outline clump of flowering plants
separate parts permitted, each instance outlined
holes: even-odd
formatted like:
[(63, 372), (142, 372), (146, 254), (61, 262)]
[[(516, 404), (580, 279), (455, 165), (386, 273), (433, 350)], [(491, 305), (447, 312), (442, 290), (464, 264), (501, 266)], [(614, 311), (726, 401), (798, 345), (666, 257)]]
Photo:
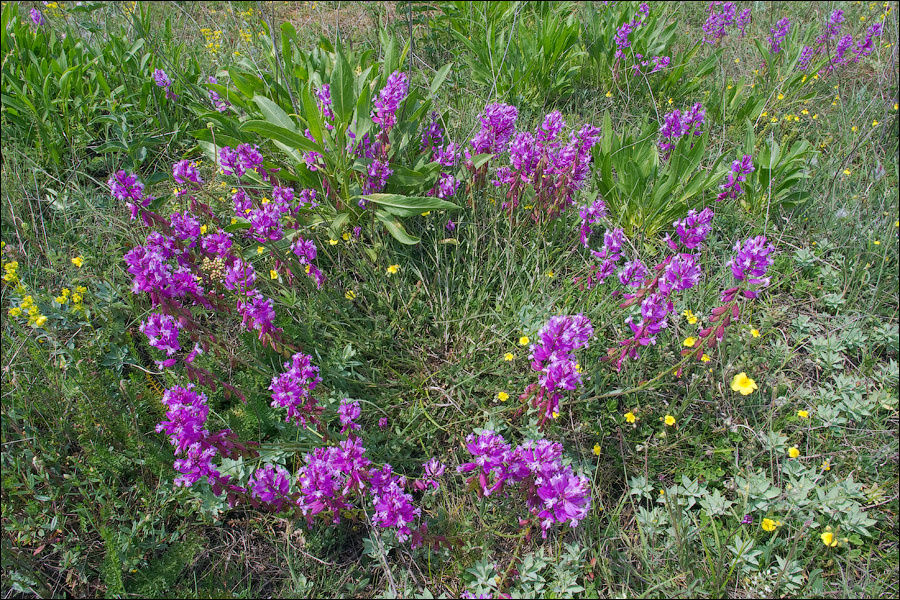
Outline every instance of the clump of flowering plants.
[(215, 125), (210, 131), (196, 133), (210, 156), (221, 154), (222, 147), (263, 141), (272, 143), (273, 164), (281, 169), (280, 177), (296, 186), (315, 191), (319, 207), (308, 224), (325, 223), (332, 239), (339, 239), (347, 230), (374, 236), (377, 224), (403, 244), (415, 244), (420, 240), (408, 232), (401, 219), (432, 210), (452, 210), (458, 207), (452, 202), (463, 174), (457, 143), (444, 138), (439, 116), (432, 111), (431, 98), (449, 73), (449, 64), (437, 72), (427, 92), (419, 90), (401, 68), (405, 54), (398, 56), (392, 39), (386, 41), (384, 61), (373, 63), (371, 53), (353, 54), (339, 47), (330, 52), (319, 51), (316, 56), (323, 60), (308, 59), (303, 77), (292, 77), (297, 89), (288, 89), (276, 82), (266, 85), (254, 74), (230, 69), (231, 88), (212, 84), (211, 89), (234, 105), (236, 111), (208, 116)]

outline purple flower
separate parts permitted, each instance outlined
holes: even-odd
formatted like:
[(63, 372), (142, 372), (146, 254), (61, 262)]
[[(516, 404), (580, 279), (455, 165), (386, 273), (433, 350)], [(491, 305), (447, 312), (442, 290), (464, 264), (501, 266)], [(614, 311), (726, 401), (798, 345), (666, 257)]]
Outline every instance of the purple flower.
[(617, 59), (624, 55), (624, 50), (630, 46), (629, 35), (635, 29), (638, 24), (638, 21), (624, 22), (617, 30), (614, 38), (617, 48), (615, 55)]
[(188, 210), (183, 213), (173, 213), (170, 217), (170, 226), (175, 237), (181, 241), (190, 242), (188, 247), (194, 247), (200, 235), (200, 223)]
[(770, 52), (775, 53), (780, 52), (782, 43), (789, 32), (791, 24), (789, 20), (785, 17), (777, 22), (774, 28), (770, 29), (770, 36), (767, 38), (770, 44)]
[(585, 205), (578, 211), (581, 219), (580, 232), (580, 241), (583, 247), (587, 248), (589, 243), (589, 239), (593, 231), (592, 225), (600, 224), (607, 215), (607, 209), (603, 200), (598, 197), (589, 205)]
[(741, 31), (741, 37), (745, 36), (745, 29), (749, 24), (751, 20), (751, 9), (746, 7), (738, 16), (736, 22), (736, 27)]
[(669, 260), (661, 277), (660, 277), (658, 285), (660, 292), (667, 295), (673, 290), (682, 291), (689, 289), (698, 283), (701, 273), (701, 269), (694, 256), (689, 254), (678, 254)]
[(130, 210), (132, 220), (136, 219), (140, 207), (147, 208), (152, 201), (153, 197), (144, 195), (144, 185), (138, 181), (137, 176), (132, 173), (126, 174), (124, 170), (119, 170), (114, 175), (109, 178), (108, 183), (112, 196), (118, 200), (125, 201), (127, 206)]
[(270, 202), (262, 205), (258, 208), (252, 209), (248, 216), (251, 226), (251, 234), (258, 242), (271, 241), (279, 241), (283, 236), (283, 230), (280, 219), (283, 212), (279, 205)]
[(443, 143), (443, 130), (439, 122), (439, 116), (437, 112), (431, 111), (431, 120), (428, 126), (423, 131), (421, 139), (420, 152), (426, 152), (439, 151)]
[(252, 146), (248, 144), (241, 144), (235, 149), (226, 146), (220, 149), (219, 156), (220, 167), (225, 175), (234, 175), (241, 178), (247, 171), (255, 169), (258, 171), (262, 164), (263, 158), (261, 154), (258, 150), (258, 146)]
[(205, 235), (201, 241), (201, 246), (202, 250), (208, 253), (223, 257), (227, 257), (232, 246), (231, 236), (227, 233), (217, 233)]
[(432, 457), (430, 460), (423, 464), (424, 473), (422, 479), (415, 483), (415, 488), (421, 491), (430, 487), (436, 491), (439, 487), (438, 479), (443, 475), (447, 466), (440, 462), (436, 457)]
[(141, 332), (147, 336), (149, 345), (154, 347), (163, 351), (170, 357), (180, 350), (180, 346), (178, 337), (181, 326), (174, 318), (168, 315), (157, 313), (151, 313), (146, 320), (142, 322), (139, 328)]
[(252, 496), (264, 502), (273, 504), (277, 510), (281, 510), (282, 506), (289, 500), (290, 486), (290, 476), (287, 470), (279, 465), (268, 464), (255, 470), (250, 479), (249, 486)]
[(495, 103), (487, 106), (480, 118), (481, 124), (481, 129), (472, 140), (472, 146), (476, 153), (500, 153), (506, 150), (509, 140), (514, 132), (518, 111), (514, 106), (500, 103)]
[(242, 324), (248, 331), (251, 327), (259, 331), (259, 339), (262, 339), (264, 335), (275, 331), (273, 324), (275, 314), (272, 299), (264, 298), (260, 292), (254, 291), (248, 295), (246, 299), (238, 300), (237, 305), (238, 312), (243, 316)]
[(747, 525), (752, 524), (753, 520), (752, 516), (749, 514), (745, 514), (741, 520), (741, 524)]
[(255, 271), (251, 265), (238, 258), (226, 269), (224, 286), (235, 293), (248, 295), (252, 291), (256, 278)]
[(372, 463), (364, 456), (365, 450), (359, 438), (351, 437), (342, 441), (337, 447), (316, 448), (305, 456), (306, 465), (298, 472), (299, 497), (298, 504), (310, 523), (313, 516), (325, 511), (332, 511), (334, 523), (339, 522), (341, 510), (352, 508), (351, 501), (355, 495), (363, 491), (369, 478), (368, 466)]
[(647, 269), (640, 260), (634, 260), (625, 264), (623, 268), (619, 273), (619, 280), (622, 285), (637, 288), (641, 287), (648, 272)]
[(349, 430), (358, 430), (362, 427), (354, 421), (361, 416), (361, 409), (358, 401), (351, 402), (346, 398), (341, 401), (338, 410), (339, 419), (342, 426), (340, 433), (342, 434)]
[(484, 495), (488, 496), (502, 485), (503, 481), (502, 476), (494, 485), (489, 485), (488, 478), (495, 470), (500, 474), (500, 468), (506, 460), (510, 447), (502, 436), (491, 430), (483, 430), (478, 435), (470, 434), (466, 439), (467, 443), (466, 447), (468, 451), (474, 458), (473, 462), (463, 463), (457, 467), (458, 472), (463, 473), (471, 471), (478, 471), (479, 482)]
[(590, 507), (590, 488), (588, 480), (585, 476), (576, 476), (570, 468), (539, 481), (536, 496), (541, 502), (540, 509), (537, 513), (544, 538), (552, 525), (556, 523), (562, 524), (567, 522), (573, 527), (586, 516)]
[(388, 425), (388, 419), (385, 417), (381, 417), (378, 422), (378, 425), (380, 429), (385, 429)]
[(371, 117), (373, 122), (380, 126), (384, 135), (386, 135), (396, 123), (396, 112), (400, 104), (407, 95), (408, 87), (408, 79), (405, 73), (396, 71), (387, 78), (386, 86), (380, 91), (379, 96), (375, 101), (375, 108)]
[(35, 26), (39, 27), (45, 24), (45, 20), (43, 16), (42, 12), (34, 8), (32, 8), (30, 12), (31, 20)]
[(768, 268), (775, 262), (771, 255), (774, 251), (774, 247), (771, 243), (767, 244), (766, 236), (758, 236), (745, 240), (742, 244), (739, 240), (734, 246), (735, 256), (728, 264), (731, 268), (733, 276), (739, 281), (745, 281), (750, 284), (765, 286), (769, 284), (770, 278), (765, 276)]
[(835, 9), (830, 15), (825, 31), (816, 40), (816, 46), (820, 47), (836, 39), (840, 32), (841, 26), (844, 21), (843, 9)]
[[(178, 184), (182, 185), (193, 184), (199, 186), (203, 181), (195, 164), (188, 160), (183, 160), (176, 163), (173, 167), (173, 177)], [(178, 193), (179, 196), (186, 194), (187, 190), (181, 189)]]
[[(420, 509), (414, 507), (412, 503), (412, 496), (404, 491), (406, 481), (403, 477), (391, 473), (391, 465), (384, 465), (382, 471), (372, 475), (374, 513), (372, 519), (374, 524), (383, 528), (397, 527), (397, 540), (402, 543), (410, 537), (412, 532), (409, 526), (420, 514)], [(381, 475), (381, 481), (377, 476)]]
[[(735, 23), (735, 8), (733, 2), (711, 2), (707, 9), (709, 14), (706, 22), (702, 28), (704, 32), (704, 41), (709, 44), (713, 44), (726, 36), (726, 27), (736, 24)], [(721, 12), (718, 11), (718, 7), (722, 8)]]
[(743, 155), (741, 160), (732, 162), (731, 172), (728, 174), (726, 183), (721, 186), (722, 191), (715, 200), (720, 201), (726, 198), (734, 199), (744, 191), (739, 184), (746, 180), (746, 175), (754, 171), (753, 161), (751, 155)]
[(711, 231), (711, 221), (714, 216), (714, 212), (708, 207), (698, 213), (695, 209), (690, 209), (686, 217), (673, 223), (678, 237), (682, 245), (688, 249), (694, 249), (702, 243)]
[(883, 23), (874, 23), (867, 31), (866, 37), (858, 43), (857, 47), (854, 50), (856, 57), (853, 62), (858, 62), (863, 57), (869, 56), (874, 49), (874, 38), (881, 36), (883, 31)]
[(804, 71), (808, 68), (810, 63), (812, 59), (815, 54), (815, 51), (812, 47), (804, 45), (799, 59), (797, 65), (798, 70)]
[(562, 117), (560, 111), (553, 111), (545, 116), (545, 118), (537, 134), (537, 138), (546, 143), (554, 141), (565, 126), (565, 122)]
[[(384, 188), (388, 179), (393, 172), (389, 167), (388, 162), (376, 159), (367, 167), (367, 178), (363, 188), (363, 193), (368, 194), (381, 192)], [(361, 208), (365, 208), (365, 201), (361, 199), (359, 203)]]
[(295, 353), (290, 362), (284, 362), (285, 371), (273, 379), (269, 388), (272, 393), (272, 401), (271, 406), (287, 408), (286, 422), (294, 421), (295, 425), (303, 426), (309, 421), (313, 423), (318, 423), (318, 415), (323, 410), (310, 394), (321, 381), (318, 367), (311, 364), (311, 356), (300, 353)]
[(844, 62), (846, 53), (853, 45), (853, 38), (851, 34), (847, 34), (839, 40), (835, 50), (835, 55), (832, 59), (832, 67), (840, 64)]
[(690, 110), (684, 113), (677, 109), (665, 115), (664, 119), (664, 123), (660, 130), (662, 138), (659, 144), (660, 148), (666, 157), (675, 146), (675, 142), (680, 138), (691, 133), (695, 136), (703, 135), (700, 126), (705, 122), (705, 110), (701, 103), (696, 103)]
[[(227, 101), (221, 98), (215, 90), (208, 90), (208, 95), (215, 109), (219, 112), (224, 112), (231, 104)], [(217, 84), (218, 82), (216, 78), (212, 76), (210, 76), (207, 81), (211, 84)]]
[(332, 108), (332, 102), (329, 84), (323, 84), (316, 92), (317, 103), (322, 113), (326, 120), (325, 125), (328, 130), (333, 130), (333, 122), (335, 117)]
[(159, 423), (155, 428), (158, 433), (164, 432), (170, 437), (170, 441), (175, 448), (175, 454), (184, 457), (175, 461), (174, 466), (181, 475), (175, 479), (175, 485), (189, 487), (202, 477), (207, 477), (211, 484), (220, 477), (220, 473), (211, 462), (219, 451), (211, 444), (209, 431), (205, 427), (209, 411), (206, 395), (193, 391), (193, 385), (189, 383), (186, 388), (176, 386), (165, 391), (161, 402), (167, 407), (166, 420)]
[(166, 73), (160, 69), (154, 69), (153, 75), (156, 85), (164, 89), (166, 93), (166, 98), (173, 99), (177, 97), (171, 90), (172, 82)]
[(553, 417), (558, 413), (559, 400), (562, 396), (562, 390), (574, 391), (580, 383), (582, 378), (573, 353), (586, 345), (594, 333), (590, 320), (582, 314), (553, 316), (539, 332), (539, 342), (531, 346), (532, 370), (540, 372), (535, 400), (535, 405), (543, 409), (544, 416)]

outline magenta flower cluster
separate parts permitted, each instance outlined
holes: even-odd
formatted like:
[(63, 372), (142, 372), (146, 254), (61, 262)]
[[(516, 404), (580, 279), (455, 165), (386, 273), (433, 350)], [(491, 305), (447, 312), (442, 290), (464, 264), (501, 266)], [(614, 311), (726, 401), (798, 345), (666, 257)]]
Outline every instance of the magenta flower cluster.
[(175, 365), (175, 359), (171, 358), (181, 348), (178, 337), (181, 326), (175, 318), (165, 314), (152, 313), (140, 324), (139, 330), (147, 336), (150, 345), (165, 352), (168, 358), (157, 365), (161, 368)]
[(517, 207), (527, 187), (534, 191), (535, 221), (545, 217), (554, 218), (572, 203), (576, 192), (582, 188), (590, 170), (591, 150), (600, 140), (600, 130), (592, 125), (587, 124), (569, 134), (567, 142), (560, 134), (566, 125), (560, 112), (554, 111), (546, 116), (541, 125), (533, 132), (522, 131), (515, 134), (509, 146), (509, 166), (498, 168), (494, 186), (507, 186), (506, 199), (502, 206), (511, 211)]
[(455, 194), (461, 182), (457, 177), (450, 172), (456, 165), (458, 158), (458, 146), (452, 141), (445, 146), (443, 144), (444, 133), (437, 119), (438, 115), (432, 112), (432, 120), (423, 132), (421, 147), (422, 151), (430, 152), (432, 160), (440, 164), (442, 168), (437, 182), (434, 187), (427, 192), (428, 196), (433, 196), (443, 199), (448, 199)]
[(44, 26), (45, 21), (42, 12), (34, 8), (30, 9), (30, 16), (33, 23), (36, 27)]
[(582, 376), (573, 352), (587, 345), (594, 332), (590, 320), (582, 314), (553, 316), (538, 333), (539, 342), (531, 345), (531, 368), (540, 373), (537, 385), (531, 384), (525, 394), (533, 394), (533, 405), (541, 411), (541, 424), (547, 417), (554, 418), (559, 414), (559, 402), (565, 391), (574, 391), (582, 381)]
[(471, 141), (472, 146), (476, 154), (490, 153), (497, 154), (506, 151), (510, 139), (515, 131), (515, 125), (518, 115), (517, 107), (500, 103), (495, 103), (487, 106), (480, 118), (481, 128)]
[(373, 122), (381, 127), (384, 139), (396, 123), (396, 113), (401, 102), (406, 98), (408, 91), (408, 76), (404, 73), (396, 71), (387, 77), (386, 84), (375, 101), (375, 107), (371, 117)]
[(323, 410), (312, 395), (313, 391), (321, 381), (319, 374), (319, 368), (313, 365), (311, 356), (301, 353), (296, 353), (289, 362), (284, 363), (284, 372), (274, 377), (269, 388), (272, 393), (271, 407), (279, 407), (288, 409), (285, 422), (293, 422), (297, 425), (303, 427), (307, 422), (318, 423), (318, 416)]
[(130, 211), (132, 220), (136, 219), (139, 213), (140, 209), (146, 209), (155, 198), (144, 194), (144, 186), (133, 173), (126, 174), (125, 170), (120, 170), (111, 176), (107, 182), (110, 188), (111, 194), (115, 199), (120, 201), (125, 202)]
[(726, 2), (716, 1), (710, 3), (707, 8), (708, 16), (706, 21), (702, 27), (704, 34), (704, 42), (708, 44), (714, 44), (726, 36), (726, 29), (736, 24), (736, 20), (735, 7), (733, 2)]
[[(770, 278), (766, 276), (768, 269), (774, 262), (772, 255), (774, 251), (774, 247), (771, 243), (767, 243), (767, 238), (763, 235), (748, 239), (743, 242), (737, 241), (734, 247), (735, 255), (728, 264), (735, 279), (747, 285), (765, 287), (769, 285)], [(759, 291), (748, 289), (742, 293), (746, 298), (756, 298)], [(726, 295), (732, 291), (726, 289)]]
[(579, 209), (579, 215), (581, 220), (580, 229), (580, 242), (584, 248), (588, 248), (590, 237), (594, 231), (593, 226), (601, 223), (607, 216), (607, 209), (603, 200), (598, 197), (591, 203), (584, 206)]
[(252, 497), (256, 498), (265, 503), (271, 504), (279, 512), (290, 500), (290, 474), (282, 466), (269, 464), (255, 470), (250, 479), (248, 485)]
[(157, 86), (163, 88), (165, 91), (165, 95), (167, 99), (174, 99), (178, 96), (172, 92), (171, 88), (173, 84), (168, 75), (162, 69), (155, 69), (153, 73), (153, 77)]
[(562, 463), (562, 445), (548, 440), (528, 440), (514, 449), (506, 441), (502, 436), (491, 430), (483, 430), (479, 433), (468, 435), (466, 448), (474, 459), (457, 467), (460, 473), (474, 472), (469, 481), (477, 481), (479, 492), (487, 496), (515, 487), (517, 493), (524, 496), (526, 506), (537, 520), (544, 538), (554, 525), (568, 524), (573, 528), (586, 516), (590, 508), (590, 488), (588, 479), (582, 475), (576, 475), (571, 467)]
[(696, 103), (690, 110), (683, 113), (677, 109), (665, 115), (663, 125), (660, 130), (661, 140), (658, 144), (666, 159), (680, 137), (691, 134), (695, 136), (703, 135), (700, 127), (704, 124), (706, 111), (701, 103)]
[(617, 61), (625, 54), (625, 50), (631, 46), (630, 34), (640, 27), (644, 25), (644, 19), (649, 16), (649, 6), (645, 3), (641, 3), (638, 13), (633, 20), (623, 23), (617, 30), (614, 39), (617, 48), (615, 54)]
[(774, 54), (781, 52), (781, 45), (788, 34), (790, 30), (791, 24), (788, 18), (785, 17), (779, 20), (774, 27), (770, 29), (770, 35), (767, 39), (770, 46), (770, 52)]
[(734, 161), (725, 183), (721, 187), (722, 191), (717, 196), (716, 201), (721, 201), (727, 198), (734, 199), (744, 191), (740, 184), (746, 180), (746, 176), (755, 170), (752, 157), (751, 155), (744, 155), (740, 161)]

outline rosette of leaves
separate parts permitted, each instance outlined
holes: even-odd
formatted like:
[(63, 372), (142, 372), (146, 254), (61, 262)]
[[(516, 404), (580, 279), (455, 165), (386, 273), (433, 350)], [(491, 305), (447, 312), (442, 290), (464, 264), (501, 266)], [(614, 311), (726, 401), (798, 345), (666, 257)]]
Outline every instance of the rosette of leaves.
[[(194, 134), (210, 157), (222, 147), (242, 143), (271, 144), (264, 154), (278, 158), (263, 164), (266, 169), (278, 168), (277, 177), (284, 185), (317, 190), (318, 209), (306, 215), (307, 225), (326, 224), (335, 240), (349, 227), (380, 225), (402, 244), (418, 244), (419, 238), (409, 233), (402, 220), (432, 210), (458, 210), (457, 204), (428, 195), (445, 168), (431, 159), (431, 153), (420, 151), (420, 133), (430, 122), (433, 97), (449, 73), (451, 63), (438, 70), (424, 92), (412, 85), (397, 111), (397, 120), (384, 144), (391, 173), (381, 194), (364, 194), (363, 186), (371, 159), (354, 156), (351, 145), (367, 135), (372, 139), (381, 132), (371, 119), (375, 99), (392, 72), (402, 69), (409, 46), (399, 50), (394, 39), (382, 33), (382, 59), (376, 62), (371, 51), (355, 53), (323, 40), (313, 52), (301, 53), (294, 50), (300, 46), (291, 25), (282, 26), (279, 69), (270, 74), (257, 75), (249, 66), (229, 68), (225, 74), (232, 85), (214, 84), (207, 86), (234, 106), (224, 113), (205, 112), (202, 116), (210, 125)], [(330, 90), (333, 120), (326, 118), (315, 93), (328, 83)], [(304, 157), (313, 152), (321, 158), (316, 168), (311, 169)]]

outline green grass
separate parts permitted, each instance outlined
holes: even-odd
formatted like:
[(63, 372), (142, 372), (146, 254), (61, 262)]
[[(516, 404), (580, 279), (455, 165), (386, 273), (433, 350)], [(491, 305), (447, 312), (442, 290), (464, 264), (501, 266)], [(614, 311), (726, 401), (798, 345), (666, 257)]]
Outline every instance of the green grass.
[[(517, 128), (531, 128), (557, 107), (572, 128), (609, 114), (616, 133), (717, 94), (743, 77), (748, 98), (765, 98), (765, 116), (751, 115), (756, 153), (771, 140), (784, 148), (805, 139), (815, 151), (803, 161), (809, 176), (789, 188), (811, 196), (796, 207), (770, 202), (768, 190), (754, 190), (753, 203), (711, 202), (715, 189), (702, 197), (716, 211), (700, 284), (679, 298), (668, 330), (618, 373), (600, 358), (630, 333), (610, 285), (582, 291), (571, 281), (591, 263), (577, 237), (577, 209), (543, 224), (508, 217), (499, 207), (503, 192), (491, 186), (455, 197), (464, 210), (405, 220), (421, 243), (405, 247), (384, 234), (330, 246), (325, 232), (313, 232), (327, 284), (318, 292), (307, 282), (260, 284), (272, 298), (286, 339), (312, 356), (322, 372), (321, 401), (330, 416), (343, 396), (361, 400), (367, 456), (414, 478), (432, 455), (449, 465), (438, 492), (416, 501), (440, 545), (413, 550), (349, 517), (333, 527), (223, 502), (205, 485), (173, 487), (172, 447), (154, 428), (164, 415), (157, 388), (186, 382), (176, 370), (153, 376), (157, 354), (136, 327), (151, 310), (146, 299), (133, 293), (121, 256), (147, 235), (108, 194), (105, 179), (134, 152), (95, 153), (95, 144), (70, 143), (61, 167), (43, 149), (5, 134), (19, 125), (3, 114), (2, 214), (3, 264), (17, 260), (19, 276), (49, 322), (35, 329), (7, 313), (23, 299), (10, 282), (2, 287), (2, 587), (4, 595), (179, 596), (367, 596), (499, 592), (532, 596), (890, 596), (898, 584), (898, 215), (897, 2), (893, 2), (874, 56), (818, 80), (789, 84), (753, 72), (761, 61), (754, 45), (781, 16), (814, 33), (835, 6), (846, 10), (845, 28), (857, 38), (880, 13), (867, 3), (753, 4), (754, 18), (747, 40), (730, 34), (716, 51), (715, 70), (673, 103), (628, 79), (598, 90), (601, 75), (585, 67), (544, 110), (522, 107)], [(127, 3), (80, 15), (50, 17), (53, 30), (96, 40), (117, 37), (128, 47), (141, 37), (154, 61), (185, 57), (172, 73), (194, 64), (201, 79), (234, 65), (266, 71), (271, 48), (260, 34), (289, 17), (307, 46), (337, 35), (355, 51), (378, 48), (377, 22), (404, 40), (408, 34), (406, 3), (375, 9), (348, 3), (300, 3), (275, 7), (240, 2), (149, 8), (141, 21), (131, 18)], [(566, 458), (592, 481), (592, 510), (577, 528), (562, 528), (544, 538), (518, 521), (529, 514), (511, 495), (479, 499), (454, 467), (467, 460), (465, 436), (485, 426), (516, 442), (542, 436), (563, 443)], [(233, 316), (208, 314), (205, 323), (221, 337), (228, 356), (202, 355), (196, 363), (247, 394), (247, 402), (209, 388), (212, 427), (229, 427), (295, 472), (319, 438), (284, 424), (269, 404), (268, 385), (286, 358), (239, 329)], [(597, 338), (577, 355), (587, 377), (584, 387), (562, 399), (560, 415), (539, 432), (537, 414), (517, 398), (536, 378), (519, 336), (534, 337), (550, 316), (581, 312), (591, 318)], [(778, 249), (770, 286), (745, 311), (707, 363), (692, 363), (676, 378), (682, 339), (697, 333), (682, 315), (688, 309), (705, 321), (731, 277), (727, 265), (735, 241), (765, 232)], [(415, 43), (405, 68), (415, 85), (428, 85), (438, 67), (456, 63), (434, 103), (446, 116), (448, 139), (470, 139), (492, 85), (470, 76), (466, 49), (415, 7)], [(172, 161), (200, 156), (191, 132), (207, 125), (200, 111), (183, 110), (162, 144), (148, 146), (141, 173), (166, 173)], [(727, 166), (747, 143), (745, 119), (725, 117), (711, 125), (703, 169), (722, 153)], [(677, 25), (671, 52), (688, 50), (701, 34), (705, 5), (655, 6)], [(50, 301), (63, 287), (86, 286), (84, 314)], [(754, 378), (760, 389), (747, 397), (731, 392), (731, 379), (741, 371)], [(160, 122), (131, 122), (128, 140), (159, 134)], [(204, 101), (200, 81), (183, 81), (184, 104)], [(819, 536), (830, 525), (841, 545), (827, 549)], [(201, 28), (223, 31), (215, 54)], [(649, 238), (639, 246), (649, 264), (659, 245)], [(760, 528), (763, 517), (783, 523), (770, 533)], [(554, 9), (559, 16), (584, 9), (563, 3)], [(274, 266), (265, 254), (257, 259), (260, 274)], [(693, 61), (705, 60), (714, 50), (702, 45)], [(256, 463), (231, 465), (246, 477)], [(579, 203), (596, 190), (591, 177)], [(29, 3), (17, 7), (27, 23)]]

